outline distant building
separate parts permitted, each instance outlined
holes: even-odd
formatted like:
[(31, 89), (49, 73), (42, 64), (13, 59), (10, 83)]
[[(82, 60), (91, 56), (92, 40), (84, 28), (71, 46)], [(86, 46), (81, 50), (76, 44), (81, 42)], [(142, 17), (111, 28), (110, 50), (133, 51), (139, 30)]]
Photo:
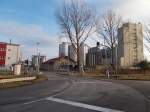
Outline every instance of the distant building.
[(88, 51), (88, 46), (86, 44), (82, 43), (81, 42), (80, 49), (80, 65), (84, 65), (82, 66), (86, 65), (86, 55)]
[(72, 60), (76, 62), (77, 62), (77, 55), (75, 50), (73, 46), (74, 45), (69, 45), (68, 48), (68, 57)]
[(90, 48), (88, 51), (88, 52), (86, 56), (86, 61), (88, 66), (93, 66), (100, 65), (102, 62), (102, 56), (101, 51), (99, 47), (99, 43), (98, 42), (96, 47), (95, 47)]
[(125, 25), (124, 23), (122, 27), (118, 29), (118, 40), (119, 38), (118, 43), (119, 41), (118, 48), (118, 57), (119, 61), (118, 61), (120, 66), (123, 67), (130, 67), (136, 64), (144, 59), (143, 48), (143, 35), (142, 24), (138, 23), (139, 24), (131, 23), (126, 23)]
[(15, 64), (19, 62), (20, 60), (21, 62), (21, 60), (20, 45), (18, 44), (14, 44), (10, 43), (0, 42), (0, 65), (1, 67), (12, 66), (10, 65)]
[(64, 42), (63, 41), (60, 45), (59, 43), (59, 57), (68, 56), (68, 43)]
[[(86, 44), (82, 43), (80, 45), (79, 51), (80, 51), (79, 55), (80, 59), (80, 65), (84, 65), (82, 66), (86, 65), (86, 54), (88, 50), (88, 46)], [(77, 61), (77, 54), (75, 50), (72, 45), (69, 45), (68, 48), (68, 54), (69, 58), (75, 61), (76, 63)]]
[(41, 54), (41, 56), (37, 55), (33, 55), (32, 58), (32, 65), (33, 67), (37, 67), (38, 65), (39, 64), (40, 64), (46, 61), (46, 56), (42, 56)]
[[(101, 49), (101, 53), (102, 59), (101, 60), (101, 64), (106, 65), (110, 65), (111, 63), (111, 49), (107, 47), (108, 48), (105, 48)], [(115, 58), (115, 55), (114, 56)]]
[(64, 70), (68, 70), (70, 65), (75, 65), (75, 62), (71, 59), (70, 59), (66, 56), (64, 57), (59, 57), (48, 60), (45, 62), (41, 64), (41, 68), (42, 70), (51, 71)]

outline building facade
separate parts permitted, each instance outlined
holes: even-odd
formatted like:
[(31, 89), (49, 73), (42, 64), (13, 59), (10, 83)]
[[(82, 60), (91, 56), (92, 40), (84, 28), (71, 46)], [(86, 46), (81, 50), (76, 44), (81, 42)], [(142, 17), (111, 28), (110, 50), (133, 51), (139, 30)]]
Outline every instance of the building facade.
[(120, 67), (131, 67), (141, 61), (144, 60), (143, 47), (143, 35), (142, 24), (138, 23), (139, 24), (133, 23), (126, 23), (125, 25), (124, 23), (122, 27), (118, 29), (118, 56), (119, 62), (118, 60)]
[(88, 46), (86, 44), (82, 43), (81, 42), (80, 48), (79, 52), (80, 50), (80, 65), (84, 66), (85, 64), (86, 66), (86, 55), (88, 51)]
[[(101, 50), (101, 57), (102, 55), (101, 64), (104, 65), (111, 65), (112, 61), (111, 63), (111, 49), (107, 47), (102, 49)], [(115, 55), (112, 56), (115, 57)], [(114, 61), (116, 60), (115, 58)]]
[(61, 42), (63, 43), (59, 44), (59, 57), (69, 56), (68, 55), (68, 43), (64, 42)]
[(72, 60), (76, 62), (77, 62), (77, 55), (75, 50), (73, 46), (71, 45), (69, 45), (68, 48), (68, 57)]
[(40, 66), (38, 65), (46, 61), (46, 56), (33, 55), (32, 58), (32, 65), (33, 67)]
[(16, 44), (1, 42), (0, 43), (0, 65), (1, 67), (12, 66), (10, 65), (15, 64), (19, 62), (20, 60), (21, 62), (21, 60), (20, 45)]
[[(88, 51), (88, 46), (86, 44), (82, 43), (81, 42), (79, 50), (80, 64), (82, 66), (86, 65), (86, 54)], [(69, 45), (68, 48), (68, 54), (69, 58), (75, 61), (76, 63), (77, 61), (77, 54), (75, 50), (72, 45)]]
[(96, 47), (93, 47), (88, 50), (88, 52), (86, 56), (86, 62), (88, 66), (93, 66), (100, 65), (102, 62), (102, 56), (100, 48), (99, 47), (99, 46), (98, 42)]
[(67, 56), (63, 57), (59, 57), (48, 60), (46, 62), (42, 63), (40, 68), (43, 70), (48, 71), (54, 71), (65, 70), (63, 71), (69, 70), (69, 66), (71, 65), (75, 65), (75, 62), (67, 57)]

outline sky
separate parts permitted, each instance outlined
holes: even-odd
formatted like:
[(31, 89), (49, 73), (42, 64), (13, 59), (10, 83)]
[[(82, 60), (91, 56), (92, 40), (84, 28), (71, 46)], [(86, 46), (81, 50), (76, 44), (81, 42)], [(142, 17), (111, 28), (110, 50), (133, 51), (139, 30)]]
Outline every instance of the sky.
[[(26, 58), (30, 59), (32, 55), (36, 54), (37, 45), (35, 44), (38, 42), (40, 43), (38, 47), (41, 53), (41, 54), (45, 55), (49, 58), (52, 58), (58, 56), (58, 45), (60, 41), (59, 36), (60, 38), (60, 29), (57, 23), (55, 15), (55, 12), (60, 5), (62, 4), (63, 0), (0, 0), (0, 41), (5, 42), (9, 42), (11, 38), (13, 43), (16, 43), (21, 45), (21, 50), (24, 58)], [(118, 13), (118, 14), (122, 15), (125, 21), (140, 22), (144, 24), (148, 22), (150, 22), (150, 10), (150, 0), (84, 0), (84, 1), (88, 3), (92, 6), (96, 7), (97, 13), (101, 14), (108, 9), (112, 9)], [(145, 52), (146, 57), (150, 57), (149, 53)]]

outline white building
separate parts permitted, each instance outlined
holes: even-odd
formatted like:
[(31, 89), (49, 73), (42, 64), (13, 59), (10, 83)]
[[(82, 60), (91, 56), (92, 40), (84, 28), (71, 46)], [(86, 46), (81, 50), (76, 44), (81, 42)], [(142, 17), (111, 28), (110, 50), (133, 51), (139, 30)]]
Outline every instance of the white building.
[(46, 61), (46, 56), (33, 55), (32, 58), (32, 66), (36, 67), (37, 66), (42, 63)]
[[(80, 54), (80, 65), (86, 65), (86, 54), (88, 51), (88, 46), (86, 44), (82, 43), (80, 45), (80, 51), (79, 49), (80, 53), (79, 56)], [(77, 54), (75, 50), (72, 45), (69, 45), (68, 48), (68, 54), (69, 58), (75, 61), (76, 63), (77, 61)]]
[(59, 57), (69, 56), (68, 55), (68, 43), (64, 42), (61, 42), (63, 43), (59, 44)]
[(68, 57), (74, 61), (77, 62), (77, 55), (75, 50), (72, 45), (69, 45), (68, 48)]
[(14, 44), (10, 43), (0, 42), (0, 66), (9, 66), (13, 64), (15, 64), (19, 62), (20, 62), (22, 57), (21, 56), (20, 49), (20, 45), (18, 44)]
[(88, 51), (88, 46), (86, 44), (82, 43), (81, 42), (80, 49), (80, 65), (86, 65), (86, 54)]

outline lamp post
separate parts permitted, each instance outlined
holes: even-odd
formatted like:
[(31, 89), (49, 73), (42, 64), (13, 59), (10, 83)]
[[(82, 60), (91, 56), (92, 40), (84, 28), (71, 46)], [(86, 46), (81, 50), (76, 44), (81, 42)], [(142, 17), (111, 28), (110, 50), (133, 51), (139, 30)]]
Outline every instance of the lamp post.
[(40, 63), (40, 55), (39, 48), (38, 48), (40, 43), (38, 42), (36, 43), (37, 47), (37, 72), (39, 75)]
[(116, 45), (116, 50), (115, 48), (116, 53), (115, 51), (116, 61), (116, 74), (117, 76), (118, 68), (118, 45)]

